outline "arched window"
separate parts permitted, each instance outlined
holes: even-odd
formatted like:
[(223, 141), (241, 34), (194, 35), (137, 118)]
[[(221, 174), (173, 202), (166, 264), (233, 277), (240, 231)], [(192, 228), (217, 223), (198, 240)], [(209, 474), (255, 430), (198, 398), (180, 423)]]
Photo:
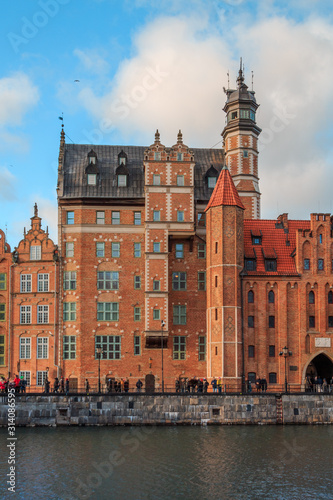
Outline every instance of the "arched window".
[(269, 291), (268, 296), (268, 302), (270, 303), (274, 303), (275, 301), (275, 295), (273, 291), (271, 291), (273, 290)]
[(328, 294), (328, 304), (333, 304), (333, 292), (331, 291), (329, 291)]
[(309, 294), (309, 304), (314, 304), (315, 302), (315, 295), (313, 291), (310, 291)]
[(251, 289), (248, 293), (248, 303), (254, 303), (254, 293)]

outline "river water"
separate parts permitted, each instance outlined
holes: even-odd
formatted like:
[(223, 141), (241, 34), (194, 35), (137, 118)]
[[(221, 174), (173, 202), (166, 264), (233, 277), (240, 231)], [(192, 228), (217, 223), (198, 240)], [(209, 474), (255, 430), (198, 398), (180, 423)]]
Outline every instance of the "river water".
[(90, 499), (95, 500), (157, 500), (176, 499), (195, 500), (216, 499), (227, 500), (286, 499), (305, 500), (333, 499), (333, 426), (221, 426), (193, 427), (141, 427), (19, 428), (16, 432), (16, 494), (7, 492), (6, 477), (8, 466), (7, 429), (0, 429), (0, 463), (1, 469), (0, 498), (56, 500)]

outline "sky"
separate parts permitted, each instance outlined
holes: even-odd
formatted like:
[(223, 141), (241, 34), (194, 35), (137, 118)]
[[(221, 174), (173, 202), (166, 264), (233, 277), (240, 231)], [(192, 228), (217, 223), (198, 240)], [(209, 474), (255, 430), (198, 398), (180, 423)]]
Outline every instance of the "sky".
[(246, 85), (255, 90), (258, 104), (257, 121), (262, 130), (259, 146), (259, 169), (262, 219), (275, 219), (280, 213), (288, 213), (291, 219), (308, 219), (313, 212), (333, 213), (333, 151), (333, 9), (330, 0), (31, 0), (17, 0), (3, 4), (3, 21), (0, 27), (0, 224), (13, 251), (23, 236), (24, 227), (29, 228), (35, 201), (45, 230), (47, 225), (51, 236), (57, 243), (57, 169), (61, 124), (65, 125), (66, 141), (82, 144), (138, 145), (147, 146), (153, 143), (156, 129), (160, 131), (162, 143), (169, 147), (176, 143), (178, 129), (182, 130), (185, 144), (193, 148), (222, 148), (221, 133), (225, 124), (223, 87), (235, 88), (240, 58), (244, 60)]

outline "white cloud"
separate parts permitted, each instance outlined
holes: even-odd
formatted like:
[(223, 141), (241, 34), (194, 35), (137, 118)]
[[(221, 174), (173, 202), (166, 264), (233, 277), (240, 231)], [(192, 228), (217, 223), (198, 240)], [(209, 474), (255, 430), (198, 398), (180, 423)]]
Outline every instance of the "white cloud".
[(15, 201), (17, 198), (15, 184), (17, 181), (16, 176), (5, 167), (0, 167), (0, 199), (8, 201)]
[(85, 50), (85, 51), (78, 49), (74, 49), (74, 55), (77, 56), (84, 70), (94, 73), (99, 74), (103, 74), (109, 72), (109, 65), (107, 61), (95, 50)]
[(54, 243), (57, 243), (57, 232), (58, 216), (57, 199), (47, 199), (37, 195), (33, 198), (34, 202), (37, 202), (39, 216), (42, 217), (42, 229), (46, 230), (48, 226), (50, 238), (52, 239)]

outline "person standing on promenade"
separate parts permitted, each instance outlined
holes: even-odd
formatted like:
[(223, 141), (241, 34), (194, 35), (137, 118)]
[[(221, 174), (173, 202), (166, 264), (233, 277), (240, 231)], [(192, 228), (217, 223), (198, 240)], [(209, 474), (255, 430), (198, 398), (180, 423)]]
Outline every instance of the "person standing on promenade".
[(62, 376), (60, 380), (60, 392), (63, 393), (65, 392), (65, 388), (64, 377)]
[(88, 379), (86, 377), (85, 384), (85, 391), (87, 395), (89, 395), (89, 391), (90, 387)]
[(141, 392), (141, 389), (143, 385), (142, 381), (139, 379), (136, 383), (137, 392)]
[(217, 381), (215, 377), (214, 377), (212, 381), (211, 380), (212, 389), (213, 387), (213, 392), (217, 392)]
[(65, 383), (65, 387), (66, 395), (68, 395), (69, 391), (69, 380), (70, 379), (66, 378)]
[(222, 381), (220, 376), (217, 381), (217, 386), (219, 394), (220, 393), (222, 392)]

